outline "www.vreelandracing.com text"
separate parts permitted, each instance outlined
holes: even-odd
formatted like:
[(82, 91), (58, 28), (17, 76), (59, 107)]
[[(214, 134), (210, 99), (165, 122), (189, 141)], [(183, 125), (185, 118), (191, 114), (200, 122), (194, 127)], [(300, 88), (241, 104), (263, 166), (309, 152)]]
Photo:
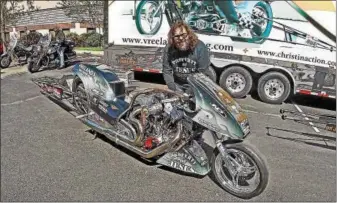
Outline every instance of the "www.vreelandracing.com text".
[[(336, 62), (334, 61), (328, 61), (324, 59), (321, 59), (317, 57), (313, 57), (303, 56), (300, 54), (280, 52), (276, 52), (260, 50), (257, 50), (258, 55), (262, 56), (282, 58), (285, 59), (293, 59), (301, 61), (316, 63), (325, 64), (331, 66), (336, 66)], [(122, 38), (123, 43), (134, 43), (138, 44), (157, 45), (165, 45), (167, 44), (167, 40), (160, 37), (159, 39), (155, 39), (127, 38)], [(206, 43), (206, 46), (211, 50), (209, 51), (215, 50), (234, 52), (234, 47), (230, 45), (216, 44)]]

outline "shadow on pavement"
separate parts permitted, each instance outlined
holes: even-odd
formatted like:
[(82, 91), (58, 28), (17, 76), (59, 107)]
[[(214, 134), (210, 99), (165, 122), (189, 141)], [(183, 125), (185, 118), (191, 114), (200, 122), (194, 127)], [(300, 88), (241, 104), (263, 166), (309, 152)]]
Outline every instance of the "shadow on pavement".
[[(266, 127), (267, 131), (266, 135), (277, 138), (291, 141), (298, 142), (313, 146), (324, 148), (332, 150), (336, 150), (336, 146), (327, 145), (329, 144), (326, 142), (336, 142), (336, 138), (334, 137), (327, 136), (318, 134), (302, 132), (291, 130), (276, 128), (270, 127)], [(270, 129), (282, 131), (304, 136), (308, 137), (310, 138), (295, 138), (283, 137), (276, 135), (274, 135), (270, 133)], [(314, 142), (310, 142), (313, 141), (321, 141), (325, 142), (325, 144), (321, 144)]]
[[(331, 98), (325, 98), (308, 95), (297, 95), (292, 98), (292, 100), (293, 102), (299, 105), (311, 107), (316, 108), (329, 110), (334, 111), (336, 111), (336, 100)], [(289, 101), (288, 103), (290, 103)]]
[(117, 144), (109, 139), (104, 135), (93, 131), (94, 130), (88, 130), (88, 132), (96, 136), (95, 137), (93, 140), (98, 138), (107, 143), (111, 145), (117, 149), (130, 156), (147, 165), (150, 166), (158, 165), (157, 163), (151, 160), (148, 160), (144, 159), (140, 156), (125, 148), (124, 147)]
[(140, 81), (143, 82), (159, 84), (165, 85), (166, 84), (162, 75), (162, 74), (155, 73), (139, 72), (135, 72), (134, 75), (135, 79)]

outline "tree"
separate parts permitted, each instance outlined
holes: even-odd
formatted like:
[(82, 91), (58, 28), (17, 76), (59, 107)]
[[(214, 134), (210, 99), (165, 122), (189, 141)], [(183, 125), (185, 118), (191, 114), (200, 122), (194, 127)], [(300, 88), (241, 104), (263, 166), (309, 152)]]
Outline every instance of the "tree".
[(90, 24), (96, 27), (101, 28), (101, 24), (103, 21), (102, 8), (103, 10), (104, 1), (100, 0), (91, 1), (71, 0), (61, 0), (61, 1), (57, 3), (57, 7), (62, 8), (67, 16), (74, 19), (78, 22), (85, 22)]
[(104, 15), (103, 32), (104, 44), (107, 48), (109, 41), (108, 43), (109, 30), (108, 25), (109, 27), (109, 6), (114, 2), (116, 1), (114, 0), (110, 1), (108, 0), (104, 0), (104, 4), (103, 15)]
[[(4, 46), (5, 41), (5, 35), (6, 27), (10, 26), (14, 26), (17, 21), (18, 21), (20, 17), (26, 14), (29, 14), (30, 11), (38, 9), (34, 6), (34, 0), (0, 0), (0, 29), (1, 37)], [(24, 7), (23, 3), (27, 3), (27, 8)], [(3, 45), (4, 49), (6, 49), (5, 46), (4, 47)]]
[(108, 23), (109, 19), (108, 18), (109, 14), (108, 16), (109, 8), (108, 10), (109, 6), (109, 2), (108, 0), (104, 0), (103, 17), (104, 15), (103, 31), (104, 46), (107, 47), (108, 47), (108, 34), (109, 36), (108, 31), (109, 31), (108, 27)]

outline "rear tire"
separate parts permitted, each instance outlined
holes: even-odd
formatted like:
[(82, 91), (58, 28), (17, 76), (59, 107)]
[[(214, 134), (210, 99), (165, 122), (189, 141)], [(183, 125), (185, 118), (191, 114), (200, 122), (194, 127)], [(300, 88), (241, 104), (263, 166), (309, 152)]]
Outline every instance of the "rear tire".
[(271, 104), (281, 104), (289, 97), (291, 90), (291, 85), (289, 80), (284, 74), (277, 72), (269, 72), (265, 74), (259, 79), (258, 84), (257, 91), (260, 99), (264, 102)]
[(246, 96), (250, 91), (252, 87), (253, 81), (252, 77), (249, 71), (248, 71), (244, 68), (240, 66), (233, 66), (224, 70), (220, 76), (219, 85), (233, 97), (236, 98), (241, 98)]
[(79, 77), (76, 77), (73, 82), (73, 102), (78, 114), (87, 114), (89, 111), (89, 96), (85, 90), (84, 84), (83, 83)]

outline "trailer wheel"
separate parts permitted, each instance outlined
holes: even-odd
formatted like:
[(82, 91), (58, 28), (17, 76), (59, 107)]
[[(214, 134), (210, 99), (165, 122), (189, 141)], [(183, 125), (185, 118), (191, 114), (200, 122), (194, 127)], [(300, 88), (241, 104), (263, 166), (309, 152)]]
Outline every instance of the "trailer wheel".
[(252, 77), (249, 71), (248, 72), (245, 68), (238, 66), (233, 66), (224, 70), (220, 76), (219, 85), (231, 95), (232, 97), (237, 98), (241, 98), (246, 96), (250, 91), (252, 87), (253, 82)]
[(258, 94), (261, 100), (264, 102), (272, 104), (280, 104), (286, 100), (290, 94), (291, 88), (290, 82), (288, 78), (283, 74), (278, 72), (270, 72), (265, 74), (259, 79), (257, 88)]

